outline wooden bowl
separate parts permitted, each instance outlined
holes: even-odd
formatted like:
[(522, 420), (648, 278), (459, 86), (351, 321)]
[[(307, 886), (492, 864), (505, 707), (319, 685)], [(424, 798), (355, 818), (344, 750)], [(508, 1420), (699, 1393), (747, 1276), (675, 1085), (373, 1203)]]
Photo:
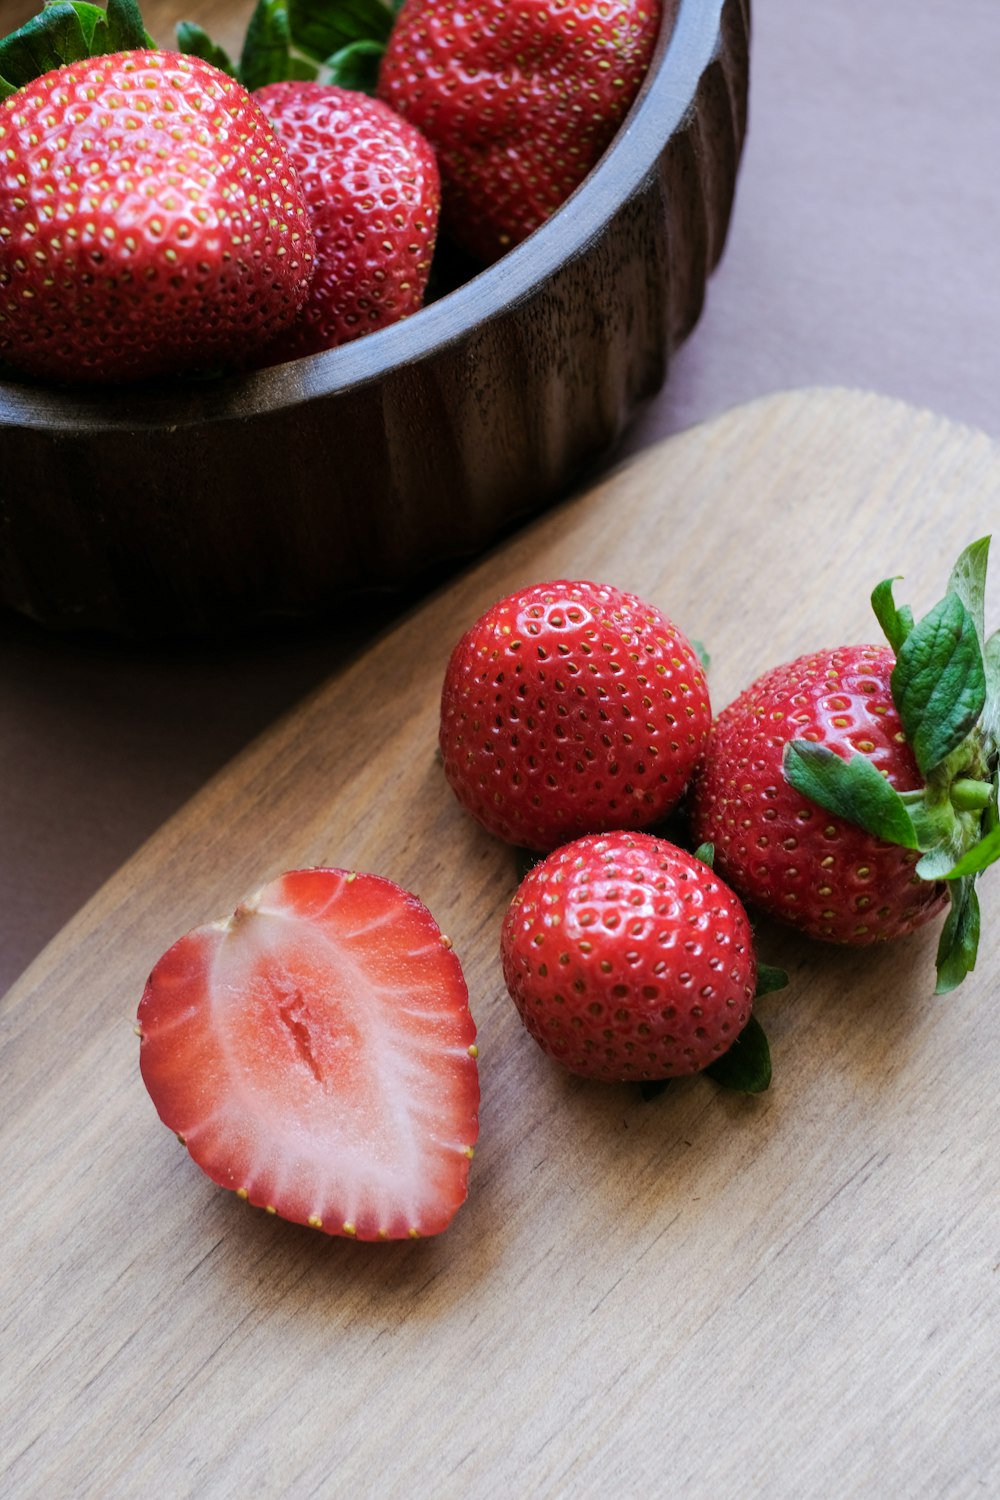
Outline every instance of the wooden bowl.
[(661, 387), (670, 355), (699, 318), (707, 278), (723, 249), (745, 129), (748, 70), (749, 0), (680, 0), (672, 31), (662, 38), (642, 93), (602, 161), (558, 213), (514, 251), (407, 320), (349, 345), (248, 376), (115, 393), (62, 391), (14, 380), (0, 381), (0, 600), (49, 625), (112, 628), (148, 636), (237, 627), (259, 616), (318, 616), (359, 593), (407, 588), (486, 547), (514, 523), (565, 493), (579, 473), (611, 450), (638, 403)]

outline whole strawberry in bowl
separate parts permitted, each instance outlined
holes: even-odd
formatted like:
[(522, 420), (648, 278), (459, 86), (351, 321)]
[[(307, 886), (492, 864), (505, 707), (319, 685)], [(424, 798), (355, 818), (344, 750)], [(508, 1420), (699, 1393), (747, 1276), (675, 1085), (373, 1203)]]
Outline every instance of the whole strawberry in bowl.
[(141, 48), (76, 60), (28, 82), (0, 104), (0, 357), (25, 374), (66, 382), (124, 382), (239, 363), (294, 321), (310, 289), (315, 245), (300, 185), (260, 108), (238, 84), (201, 59)]
[(333, 347), (412, 315), (422, 306), (436, 240), (441, 186), (434, 153), (419, 131), (379, 101), (358, 92), (309, 81), (266, 84), (254, 95), (286, 148), (303, 190), (316, 243), (316, 264), (307, 301), (296, 320), (261, 354), (264, 363), (277, 363)]
[(764, 673), (717, 717), (693, 791), (692, 824), (697, 838), (713, 843), (718, 869), (747, 902), (816, 939), (861, 946), (906, 936), (950, 908), (938, 948), (938, 991), (953, 989), (975, 965), (980, 926), (977, 877), (1000, 856), (1000, 631), (986, 635), (984, 604), (988, 537), (961, 554), (940, 602), (918, 621), (908, 606), (896, 607), (891, 579), (873, 591), (872, 604), (890, 644), (847, 646), (816, 652)]
[(661, 0), (582, 0), (555, 6), (540, 0), (475, 0), (457, 5), (448, 0), (405, 0), (393, 27), (379, 71), (378, 93), (427, 134), (437, 150), (444, 182), (446, 223), (450, 237), (478, 260), (488, 264), (524, 239), (562, 205), (600, 159), (633, 101), (647, 72), (662, 20)]
[[(664, 7), (646, 70), (608, 145), (563, 201), (499, 262), (484, 269), (439, 232), (423, 307), (348, 343), (268, 364), (259, 349), (243, 368), (204, 368), (191, 377), (128, 382), (113, 393), (77, 384), (67, 390), (11, 369), (0, 370), (0, 461), (4, 474), (5, 547), (0, 552), (0, 602), (53, 625), (121, 630), (144, 636), (240, 629), (251, 620), (315, 616), (346, 608), (361, 595), (399, 593), (462, 563), (565, 492), (588, 468), (611, 454), (634, 410), (664, 381), (673, 352), (692, 331), (703, 304), (707, 280), (724, 247), (746, 121), (749, 9), (746, 0), (684, 0)], [(379, 58), (397, 16), (384, 5), (284, 6), (261, 0), (242, 51), (232, 58), (194, 26), (182, 27), (177, 48), (255, 91), (292, 79), (349, 89), (376, 87)], [(383, 41), (357, 35), (361, 14), (376, 15)], [(7, 72), (0, 43), (0, 78), (24, 86)]]

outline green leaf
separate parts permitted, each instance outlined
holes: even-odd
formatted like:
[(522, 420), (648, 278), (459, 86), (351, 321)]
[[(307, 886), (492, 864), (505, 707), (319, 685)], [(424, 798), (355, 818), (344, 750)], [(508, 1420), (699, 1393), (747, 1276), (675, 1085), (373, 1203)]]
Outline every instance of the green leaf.
[(938, 978), (935, 993), (944, 994), (954, 990), (975, 967), (980, 933), (980, 910), (973, 877), (966, 877), (953, 882), (949, 888), (952, 905), (941, 934), (937, 954), (937, 966)]
[(783, 762), (785, 778), (797, 791), (828, 811), (864, 829), (885, 842), (908, 848), (918, 848), (917, 837), (909, 811), (899, 794), (863, 754), (855, 754), (847, 761), (826, 747), (803, 740), (792, 740), (785, 747)]
[(956, 880), (978, 874), (1000, 859), (1000, 825), (997, 825), (967, 851), (962, 856), (941, 878), (948, 880)]
[(359, 40), (341, 49), (325, 61), (324, 72), (329, 82), (342, 88), (373, 95), (377, 86), (380, 64), (385, 52), (384, 43), (375, 41)]
[(715, 851), (713, 842), (705, 842), (700, 845), (694, 850), (693, 857), (710, 868), (713, 868)]
[(151, 40), (146, 32), (136, 0), (108, 0), (106, 11), (107, 33), (102, 51), (111, 52), (142, 49), (150, 45)]
[(950, 592), (915, 626), (900, 647), (890, 681), (893, 698), (922, 773), (927, 776), (960, 744), (979, 718), (986, 700), (986, 683), (982, 652), (974, 620), (958, 595)]
[(769, 1087), (772, 1077), (770, 1051), (765, 1032), (756, 1017), (752, 1017), (728, 1051), (704, 1070), (705, 1074), (724, 1087), (748, 1094), (761, 1093)]
[(757, 978), (755, 994), (755, 1000), (767, 994), (786, 988), (789, 982), (787, 973), (778, 967), (757, 963)]
[(288, 0), (288, 15), (290, 31), (296, 47), (319, 62), (323, 62), (354, 43), (362, 41), (386, 42), (392, 25), (392, 11), (379, 0)]
[[(83, 0), (71, 0), (72, 6), (78, 17), (88, 46), (91, 50), (87, 55), (93, 55), (93, 39), (98, 30), (107, 28), (107, 19), (105, 10), (98, 5), (83, 3)], [(47, 0), (47, 8), (53, 8), (59, 0)]]
[(65, 64), (90, 56), (91, 37), (97, 25), (104, 25), (104, 14), (96, 7), (87, 7), (88, 11), (97, 10), (97, 20), (80, 14), (77, 7), (68, 3), (48, 5), (37, 15), (0, 41), (0, 75), (13, 90)]
[(0, 41), (0, 77), (3, 83), (2, 98), (53, 69), (90, 57), (155, 45), (144, 29), (135, 0), (109, 0), (107, 11), (82, 0), (53, 0), (25, 24)]
[(707, 672), (711, 664), (711, 657), (703, 643), (699, 640), (692, 639), (690, 643), (704, 671)]
[(258, 0), (249, 22), (238, 67), (238, 78), (249, 91), (292, 77), (291, 40), (288, 12), (284, 0)]
[(872, 591), (871, 604), (880, 625), (893, 651), (897, 653), (906, 637), (912, 629), (914, 623), (912, 611), (906, 606), (897, 610), (893, 596), (893, 583), (898, 580), (898, 577), (884, 580)]
[(0, 75), (0, 101), (8, 97), (17, 92), (17, 88)]
[(177, 43), (179, 52), (197, 57), (231, 76), (236, 78), (236, 67), (225, 50), (213, 41), (208, 34), (197, 24), (185, 21), (178, 23), (176, 30)]
[(948, 879), (958, 859), (962, 858), (961, 842), (958, 838), (948, 841), (926, 852), (913, 869), (919, 878), (932, 882)]
[(963, 551), (953, 569), (949, 580), (947, 592), (956, 594), (973, 620), (980, 644), (984, 642), (985, 626), (985, 595), (990, 536), (985, 536), (972, 544)]
[(983, 659), (986, 682), (986, 702), (980, 721), (980, 729), (988, 756), (997, 754), (1000, 749), (1000, 629), (986, 639), (983, 650)]

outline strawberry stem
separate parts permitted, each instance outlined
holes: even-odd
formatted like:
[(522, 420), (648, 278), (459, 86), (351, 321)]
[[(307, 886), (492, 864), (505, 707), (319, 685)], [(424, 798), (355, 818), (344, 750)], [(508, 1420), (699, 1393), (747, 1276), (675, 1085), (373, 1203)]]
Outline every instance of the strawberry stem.
[(895, 605), (892, 578), (881, 581), (871, 595), (872, 607), (897, 658), (890, 684), (895, 706), (925, 782), (923, 788), (899, 794), (861, 753), (846, 760), (821, 745), (795, 739), (785, 746), (784, 769), (787, 781), (810, 800), (883, 840), (923, 853), (915, 871), (923, 880), (948, 882), (951, 905), (938, 952), (938, 993), (954, 989), (975, 964), (980, 930), (980, 912), (974, 884), (984, 869), (1000, 859), (1000, 814), (997, 807), (1000, 767), (1000, 631), (985, 637), (985, 592), (990, 537), (983, 537), (964, 550), (952, 570), (945, 596), (919, 622), (908, 607)]
[(956, 811), (982, 811), (988, 807), (993, 797), (993, 789), (987, 782), (961, 779), (953, 783), (951, 790), (951, 802)]

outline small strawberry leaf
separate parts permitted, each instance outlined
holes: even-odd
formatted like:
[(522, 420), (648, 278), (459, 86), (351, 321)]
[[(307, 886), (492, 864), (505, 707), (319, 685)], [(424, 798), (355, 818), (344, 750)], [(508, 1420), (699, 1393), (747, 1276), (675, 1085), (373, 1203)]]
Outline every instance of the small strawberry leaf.
[(974, 619), (957, 594), (949, 593), (913, 628), (900, 647), (890, 681), (893, 698), (922, 774), (929, 775), (962, 741), (979, 719), (986, 701), (986, 681), (982, 653)]
[(715, 852), (714, 845), (709, 841), (698, 846), (693, 853), (693, 857), (709, 867), (710, 869), (714, 867), (714, 856)]
[(919, 847), (911, 816), (901, 797), (865, 755), (857, 753), (847, 761), (826, 747), (803, 740), (791, 740), (785, 747), (783, 762), (785, 779), (800, 793), (828, 811), (864, 829), (885, 842), (915, 849)]
[(91, 41), (96, 29), (105, 24), (104, 12), (97, 6), (61, 3), (48, 5), (39, 13), (0, 41), (0, 72), (9, 90), (14, 91), (49, 71), (91, 55)]
[(949, 879), (957, 861), (963, 857), (960, 837), (956, 836), (927, 851), (913, 869), (919, 878), (929, 882), (943, 881)]
[(897, 609), (893, 596), (893, 583), (898, 580), (898, 577), (884, 580), (872, 591), (871, 604), (877, 619), (893, 651), (897, 653), (915, 624), (912, 611), (907, 605)]
[(1000, 749), (1000, 630), (996, 630), (984, 643), (983, 659), (986, 682), (986, 702), (980, 722), (980, 730), (987, 755), (996, 755)]
[(756, 1017), (752, 1016), (733, 1045), (721, 1057), (704, 1069), (705, 1074), (723, 1087), (747, 1094), (755, 1094), (765, 1091), (771, 1083), (772, 1075), (770, 1052), (765, 1032)]
[(788, 976), (785, 971), (777, 967), (763, 964), (758, 961), (757, 970), (757, 979), (754, 1000), (758, 999), (764, 995), (784, 989), (788, 986)]
[(711, 656), (701, 641), (692, 639), (691, 645), (704, 671), (707, 672), (711, 664)]
[(377, 86), (380, 63), (385, 51), (384, 45), (380, 42), (368, 40), (358, 40), (341, 49), (325, 61), (324, 72), (329, 82), (342, 88), (373, 95)]
[(976, 875), (1000, 859), (1000, 825), (997, 825), (967, 851), (962, 856), (941, 878), (951, 881)]
[(121, 51), (142, 49), (155, 44), (146, 32), (136, 0), (107, 0), (106, 15), (106, 33), (101, 50), (108, 53)]
[(292, 40), (287, 7), (283, 0), (259, 0), (251, 16), (238, 65), (238, 76), (241, 83), (251, 92), (270, 83), (292, 79), (307, 79), (316, 77), (317, 69), (293, 55)]
[(392, 25), (393, 16), (388, 6), (380, 0), (288, 0), (288, 18), (290, 31), (296, 47), (318, 62), (323, 62), (354, 43), (361, 41), (375, 42), (384, 47)]
[(197, 57), (233, 77), (237, 76), (236, 67), (224, 49), (213, 41), (207, 33), (197, 24), (189, 22), (179, 22), (176, 28), (177, 47), (180, 52)]
[(953, 991), (975, 967), (980, 933), (980, 912), (974, 877), (963, 877), (952, 882), (948, 888), (952, 904), (940, 938), (937, 954), (937, 969), (938, 977), (935, 994), (944, 994)]
[(4, 97), (44, 74), (57, 68), (89, 57), (156, 46), (144, 27), (135, 0), (109, 0), (107, 10), (81, 0), (50, 0), (37, 15), (0, 41), (0, 97)]
[(972, 618), (981, 646), (985, 636), (985, 596), (988, 559), (991, 537), (986, 536), (973, 543), (962, 552), (955, 564), (951, 574), (946, 592), (956, 594)]

